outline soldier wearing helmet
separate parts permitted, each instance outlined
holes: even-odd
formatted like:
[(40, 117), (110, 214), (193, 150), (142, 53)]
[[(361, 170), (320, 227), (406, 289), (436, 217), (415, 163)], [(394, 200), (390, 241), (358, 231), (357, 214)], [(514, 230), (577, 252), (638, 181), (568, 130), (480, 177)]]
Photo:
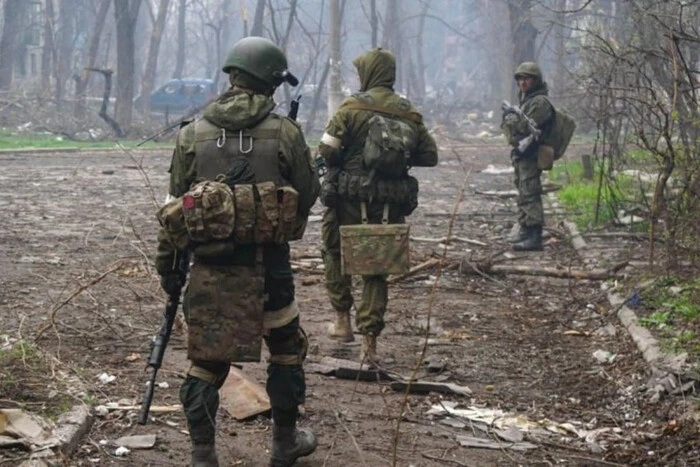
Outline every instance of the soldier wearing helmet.
[[(180, 397), (187, 420), (192, 446), (192, 466), (203, 467), (219, 466), (215, 449), (216, 415), (219, 404), (218, 392), (228, 375), (232, 361), (260, 361), (260, 343), (263, 338), (270, 351), (267, 390), (272, 408), (273, 432), (270, 466), (291, 466), (298, 458), (312, 453), (318, 444), (311, 430), (296, 428), (299, 406), (305, 398), (305, 378), (302, 366), (308, 344), (301, 326), (289, 255), (289, 243), (274, 242), (243, 244), (228, 240), (198, 244), (193, 249), (193, 259), (182, 307), (189, 326), (188, 354), (191, 364), (180, 390)], [(247, 37), (234, 44), (223, 66), (231, 86), (206, 107), (201, 117), (180, 129), (171, 163), (169, 197), (182, 197), (196, 181), (221, 179), (222, 174), (232, 187), (273, 182), (275, 187), (290, 187), (298, 192), (297, 218), (302, 230), (320, 187), (318, 177), (312, 167), (311, 155), (300, 127), (292, 120), (273, 112), (276, 105), (272, 96), (276, 88), (286, 82), (292, 85), (299, 83), (287, 68), (287, 60), (282, 50), (269, 40), (259, 37)], [(170, 294), (183, 279), (171, 270), (176, 251), (161, 230), (156, 263), (163, 289)]]
[[(517, 225), (507, 239), (516, 251), (542, 251), (542, 228), (544, 223), (543, 210), (541, 198), (542, 190), (540, 178), (542, 171), (538, 166), (537, 157), (539, 144), (536, 140), (523, 151), (519, 150), (519, 143), (531, 135), (531, 131), (525, 119), (512, 111), (504, 111), (501, 127), (509, 143), (513, 148), (511, 152), (511, 159), (515, 170), (514, 183), (518, 191), (517, 203), (519, 214)], [(538, 64), (532, 62), (522, 62), (516, 69), (514, 75), (518, 88), (519, 105), (522, 112), (534, 122), (539, 130), (544, 130), (554, 117), (554, 108), (547, 98), (548, 88)]]

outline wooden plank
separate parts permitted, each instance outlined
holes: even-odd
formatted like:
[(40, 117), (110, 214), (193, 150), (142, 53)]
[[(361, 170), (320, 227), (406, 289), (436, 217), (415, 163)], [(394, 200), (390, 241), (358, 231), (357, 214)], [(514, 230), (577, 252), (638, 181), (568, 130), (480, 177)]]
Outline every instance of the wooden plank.
[(271, 410), (269, 398), (264, 387), (243, 372), (235, 366), (231, 366), (230, 372), (225, 382), (220, 391), (221, 405), (234, 419), (241, 421), (255, 416), (261, 414), (265, 414)]

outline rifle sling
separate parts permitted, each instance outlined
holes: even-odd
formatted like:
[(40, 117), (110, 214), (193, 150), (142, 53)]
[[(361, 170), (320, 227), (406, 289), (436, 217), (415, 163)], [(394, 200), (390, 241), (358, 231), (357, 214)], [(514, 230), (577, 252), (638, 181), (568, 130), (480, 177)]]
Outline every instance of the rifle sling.
[(343, 109), (364, 110), (382, 113), (391, 115), (420, 124), (422, 123), (422, 116), (416, 112), (408, 111), (404, 111), (366, 102), (350, 102), (342, 107)]

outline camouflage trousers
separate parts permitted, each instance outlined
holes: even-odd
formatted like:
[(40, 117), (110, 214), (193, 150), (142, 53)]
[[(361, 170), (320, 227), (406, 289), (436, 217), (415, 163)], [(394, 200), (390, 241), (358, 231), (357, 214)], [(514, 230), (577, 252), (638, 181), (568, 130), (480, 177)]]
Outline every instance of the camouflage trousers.
[(512, 155), (512, 161), (514, 168), (514, 183), (518, 193), (517, 199), (518, 215), (518, 222), (522, 227), (540, 226), (544, 224), (544, 219), (541, 195), (542, 195), (541, 176), (542, 171), (537, 166), (537, 158), (532, 156), (528, 151), (528, 155), (517, 157)]
[[(341, 274), (340, 235), (340, 225), (360, 224), (361, 218), (359, 202), (340, 201), (336, 207), (332, 209), (328, 208), (324, 213), (322, 227), (322, 238), (323, 244), (322, 251), (325, 269), (326, 286), (331, 304), (335, 311), (349, 311), (354, 303), (353, 297), (351, 292), (352, 284), (351, 276)], [(356, 317), (356, 327), (362, 334), (373, 333), (378, 336), (385, 326), (384, 316), (387, 308), (388, 300), (388, 289), (386, 276), (376, 275), (372, 276), (362, 276), (363, 288), (360, 304), (357, 308)], [(368, 216), (371, 222), (377, 222), (381, 217), (382, 206), (377, 206), (369, 209)], [(389, 222), (404, 222), (404, 217), (394, 216), (390, 215)]]
[[(187, 420), (191, 440), (195, 443), (206, 444), (214, 442), (216, 430), (216, 416), (219, 406), (219, 390), (223, 385), (229, 373), (230, 363), (222, 362), (192, 361), (193, 366), (211, 374), (210, 378), (188, 374), (180, 389), (179, 395)], [(306, 388), (304, 371), (302, 365), (289, 365), (270, 363), (268, 367), (266, 389), (271, 402), (273, 422), (279, 426), (295, 426), (298, 414), (298, 406), (304, 402)], [(294, 352), (301, 353), (305, 344), (299, 340), (299, 318), (282, 327), (271, 330), (264, 340), (272, 355), (287, 355)]]

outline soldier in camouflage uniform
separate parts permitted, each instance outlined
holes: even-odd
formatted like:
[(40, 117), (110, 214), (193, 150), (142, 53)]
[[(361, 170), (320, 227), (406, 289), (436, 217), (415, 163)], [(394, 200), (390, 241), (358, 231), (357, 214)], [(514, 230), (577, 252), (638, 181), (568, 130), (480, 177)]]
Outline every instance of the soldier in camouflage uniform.
[[(513, 249), (517, 251), (539, 251), (543, 249), (542, 240), (542, 229), (544, 222), (542, 202), (541, 171), (538, 167), (537, 158), (539, 144), (533, 141), (524, 152), (518, 151), (518, 143), (529, 136), (531, 132), (526, 122), (516, 113), (505, 111), (501, 127), (512, 148), (511, 157), (515, 171), (514, 182), (518, 192), (517, 204), (519, 213), (518, 222), (519, 228), (508, 237), (508, 241), (513, 244)], [(547, 97), (549, 90), (538, 65), (533, 62), (523, 62), (516, 68), (514, 76), (519, 88), (519, 104), (522, 112), (534, 121), (538, 129), (542, 130), (553, 120), (554, 110)]]
[[(311, 153), (300, 127), (291, 119), (275, 114), (274, 90), (285, 81), (297, 81), (287, 70), (287, 61), (282, 51), (271, 41), (258, 37), (249, 37), (235, 43), (222, 69), (228, 74), (231, 86), (204, 110), (203, 117), (180, 129), (171, 163), (169, 197), (181, 197), (196, 180), (212, 180), (238, 162), (246, 161), (256, 183), (272, 181), (279, 186), (289, 185), (298, 191), (298, 219), (304, 224), (320, 190), (319, 178), (312, 167)], [(267, 388), (272, 408), (273, 433), (270, 466), (291, 466), (298, 457), (305, 456), (315, 451), (317, 441), (310, 430), (296, 428), (298, 408), (305, 398), (305, 377), (302, 365), (308, 343), (301, 329), (290, 260), (289, 243), (267, 243), (263, 245), (236, 245), (231, 241), (213, 245), (198, 245), (194, 250), (194, 259), (183, 303), (186, 318), (192, 328), (199, 312), (235, 309), (242, 318), (260, 319), (260, 331), (270, 351)], [(215, 448), (215, 419), (219, 404), (218, 392), (228, 375), (231, 362), (217, 358), (213, 360), (193, 360), (180, 390), (180, 397), (186, 416), (192, 444), (192, 466), (205, 467), (218, 466)], [(169, 293), (184, 280), (173, 272), (174, 248), (160, 234), (156, 265), (164, 291)], [(240, 339), (240, 335), (256, 335), (254, 329), (246, 329), (246, 322), (228, 323), (239, 330), (223, 338)], [(190, 340), (197, 334), (190, 328)]]
[[(324, 213), (322, 227), (323, 255), (325, 266), (326, 285), (330, 300), (336, 314), (334, 323), (330, 326), (329, 333), (332, 337), (348, 342), (354, 340), (350, 319), (350, 310), (353, 304), (351, 292), (351, 276), (341, 275), (340, 241), (339, 226), (361, 223), (361, 201), (349, 187), (362, 185), (368, 178), (368, 170), (363, 164), (362, 150), (368, 134), (368, 121), (373, 115), (372, 111), (351, 108), (359, 103), (372, 103), (376, 105), (409, 112), (418, 118), (410, 122), (417, 135), (417, 140), (410, 152), (409, 166), (433, 167), (438, 163), (436, 143), (423, 124), (420, 115), (408, 100), (395, 93), (393, 88), (396, 76), (396, 61), (393, 53), (385, 49), (377, 48), (357, 57), (353, 62), (358, 72), (361, 86), (360, 92), (345, 99), (331, 119), (326, 128), (318, 149), (330, 170), (324, 181), (321, 192), (321, 200), (327, 208)], [(388, 300), (386, 276), (364, 276), (362, 298), (356, 313), (356, 326), (363, 335), (362, 350), (362, 359), (377, 362), (376, 339), (384, 327), (384, 317)], [(403, 181), (407, 187), (396, 186), (408, 196), (402, 195), (407, 199), (395, 199), (389, 210), (389, 223), (403, 223), (405, 218), (417, 205), (417, 181), (410, 177)], [(373, 200), (366, 205), (369, 223), (380, 223), (384, 207), (381, 200)], [(351, 181), (338, 187), (338, 180), (343, 178)], [(415, 183), (412, 189), (409, 178)]]

